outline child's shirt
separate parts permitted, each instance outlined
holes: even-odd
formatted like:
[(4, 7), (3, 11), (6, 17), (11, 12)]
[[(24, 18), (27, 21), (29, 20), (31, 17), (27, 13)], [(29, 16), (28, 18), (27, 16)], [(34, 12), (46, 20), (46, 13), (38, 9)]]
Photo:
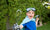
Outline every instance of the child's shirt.
[(33, 18), (30, 20), (27, 15), (26, 17), (20, 25), (24, 25), (22, 26), (26, 29), (24, 30), (36, 30), (36, 27), (35, 18)]

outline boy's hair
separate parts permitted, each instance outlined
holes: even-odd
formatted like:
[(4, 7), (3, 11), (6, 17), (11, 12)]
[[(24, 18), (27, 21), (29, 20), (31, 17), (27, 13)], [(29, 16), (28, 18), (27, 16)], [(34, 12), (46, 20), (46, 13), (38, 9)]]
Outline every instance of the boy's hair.
[(33, 8), (27, 8), (27, 10), (26, 8), (27, 12), (31, 10), (34, 11), (37, 9)]

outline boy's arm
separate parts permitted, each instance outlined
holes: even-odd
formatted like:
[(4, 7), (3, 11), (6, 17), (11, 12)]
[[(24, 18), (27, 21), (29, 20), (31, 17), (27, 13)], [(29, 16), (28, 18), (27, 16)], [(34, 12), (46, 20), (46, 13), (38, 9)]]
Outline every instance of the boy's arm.
[(25, 24), (21, 24), (20, 26), (20, 30), (21, 29), (27, 25)]
[(21, 26), (20, 24), (20, 29), (21, 29), (26, 26), (26, 24), (22, 24)]
[(39, 18), (36, 18), (36, 28), (38, 23)]
[(20, 29), (24, 28), (23, 27), (23, 25), (20, 25)]

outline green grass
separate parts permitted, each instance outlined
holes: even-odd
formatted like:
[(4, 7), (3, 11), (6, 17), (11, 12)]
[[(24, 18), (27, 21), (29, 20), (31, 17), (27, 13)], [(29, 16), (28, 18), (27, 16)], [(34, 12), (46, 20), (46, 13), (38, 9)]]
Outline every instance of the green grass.
[(47, 23), (47, 24), (37, 28), (37, 30), (50, 30), (50, 23)]

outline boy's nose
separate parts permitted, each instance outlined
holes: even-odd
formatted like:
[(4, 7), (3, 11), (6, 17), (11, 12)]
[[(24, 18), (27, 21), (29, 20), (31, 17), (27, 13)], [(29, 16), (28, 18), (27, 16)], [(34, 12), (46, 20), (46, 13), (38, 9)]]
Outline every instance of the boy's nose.
[(32, 16), (32, 13), (31, 14)]

